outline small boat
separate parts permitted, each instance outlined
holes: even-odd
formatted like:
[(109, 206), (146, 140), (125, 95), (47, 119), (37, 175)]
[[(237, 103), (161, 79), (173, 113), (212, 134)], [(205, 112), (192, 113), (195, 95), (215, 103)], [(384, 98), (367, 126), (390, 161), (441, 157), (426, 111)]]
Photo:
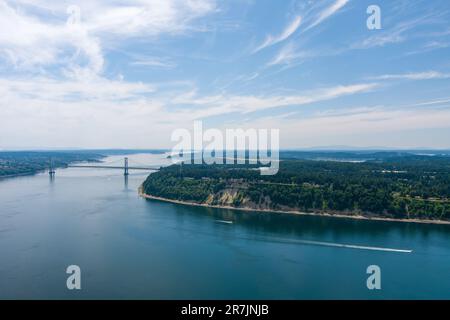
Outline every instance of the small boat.
[(227, 224), (233, 224), (233, 221), (223, 220), (215, 220), (215, 222)]

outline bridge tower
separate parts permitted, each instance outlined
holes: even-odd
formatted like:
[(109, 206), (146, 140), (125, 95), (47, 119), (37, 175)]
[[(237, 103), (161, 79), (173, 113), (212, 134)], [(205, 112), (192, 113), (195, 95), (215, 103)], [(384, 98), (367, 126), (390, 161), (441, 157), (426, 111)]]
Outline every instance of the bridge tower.
[(55, 169), (53, 167), (53, 161), (51, 157), (50, 156), (49, 165), (49, 174), (52, 178), (55, 174)]
[(128, 176), (129, 174), (128, 161), (128, 157), (125, 157), (124, 160), (124, 176)]

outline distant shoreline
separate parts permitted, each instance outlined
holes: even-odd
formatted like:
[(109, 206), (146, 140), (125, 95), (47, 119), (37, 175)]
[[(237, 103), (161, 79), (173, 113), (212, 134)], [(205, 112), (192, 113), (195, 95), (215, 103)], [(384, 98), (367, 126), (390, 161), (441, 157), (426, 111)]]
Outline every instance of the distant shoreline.
[[(41, 174), (47, 173), (49, 169), (47, 168), (41, 168), (30, 171), (13, 173), (14, 174), (0, 175), (0, 180), (4, 179), (8, 179), (22, 177), (35, 176)], [(54, 166), (54, 169), (66, 169), (71, 165), (77, 164), (80, 163), (97, 163), (102, 161), (99, 161), (107, 156), (101, 155), (97, 158), (99, 159), (80, 160), (78, 159), (70, 160), (63, 164), (57, 165)], [(1, 152), (0, 150), (0, 154), (1, 156)]]
[(17, 177), (30, 176), (35, 175), (46, 171), (44, 170), (40, 171), (32, 172), (26, 172), (14, 174), (8, 175), (0, 175), (0, 179), (14, 178)]
[(184, 205), (204, 207), (222, 209), (257, 212), (272, 213), (295, 214), (293, 215), (313, 216), (326, 217), (343, 218), (361, 220), (377, 221), (396, 222), (418, 223), (423, 224), (429, 224), (450, 225), (450, 221), (442, 220), (409, 219), (402, 219), (382, 217), (371, 217), (360, 215), (331, 214), (329, 213), (310, 213), (293, 210), (292, 211), (280, 210), (257, 209), (227, 206), (221, 206), (204, 204), (177, 200), (159, 197), (151, 195), (144, 193), (142, 185), (138, 189), (139, 196), (140, 196), (146, 199), (154, 200)]

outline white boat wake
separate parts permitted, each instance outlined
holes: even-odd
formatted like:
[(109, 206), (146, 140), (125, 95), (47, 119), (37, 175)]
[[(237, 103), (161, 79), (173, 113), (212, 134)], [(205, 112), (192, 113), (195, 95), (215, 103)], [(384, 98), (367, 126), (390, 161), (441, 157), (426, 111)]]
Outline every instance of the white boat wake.
[(229, 224), (233, 224), (233, 221), (223, 220), (215, 220), (215, 222), (220, 223)]
[(274, 241), (279, 242), (296, 244), (311, 245), (321, 246), (334, 247), (354, 249), (363, 250), (380, 251), (387, 252), (408, 253), (412, 253), (414, 250), (406, 249), (402, 249), (382, 247), (368, 246), (357, 245), (326, 242), (307, 240), (282, 239), (282, 238), (270, 238), (263, 241)]

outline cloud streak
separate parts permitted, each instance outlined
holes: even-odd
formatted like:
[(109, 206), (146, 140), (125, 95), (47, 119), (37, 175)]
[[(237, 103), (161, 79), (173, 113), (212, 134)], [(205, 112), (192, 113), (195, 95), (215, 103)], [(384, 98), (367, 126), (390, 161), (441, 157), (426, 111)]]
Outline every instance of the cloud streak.
[(349, 1), (350, 0), (336, 0), (332, 5), (326, 8), (319, 13), (315, 19), (305, 30), (305, 31), (315, 27), (323, 22), (335, 14), (346, 5)]
[(256, 48), (253, 52), (254, 53), (255, 53), (263, 49), (281, 42), (287, 39), (297, 31), (297, 30), (300, 26), (302, 21), (302, 17), (300, 16), (296, 16), (292, 22), (278, 35), (268, 35), (263, 43)]
[(368, 92), (378, 87), (378, 83), (361, 83), (363, 84), (343, 85), (319, 89), (299, 95), (280, 95), (264, 96), (222, 95), (199, 97), (191, 95), (173, 101), (173, 103), (180, 104), (191, 105), (190, 109), (186, 114), (197, 119), (232, 113), (248, 114), (254, 112), (275, 108), (290, 106), (300, 106), (334, 99), (345, 96)]
[[(280, 118), (262, 118), (250, 125), (263, 128), (282, 128), (283, 148), (313, 147), (335, 145), (349, 145), (350, 140), (352, 145), (366, 147), (370, 146), (401, 147), (412, 148), (425, 145), (430, 148), (448, 148), (448, 138), (444, 136), (436, 136), (430, 131), (420, 131), (416, 134), (417, 130), (438, 130), (447, 128), (450, 121), (450, 109), (395, 109), (380, 106), (376, 107), (369, 107), (348, 109), (344, 112), (337, 112), (333, 114), (326, 114), (317, 113), (307, 117), (292, 116)], [(413, 140), (404, 140), (405, 133), (409, 136), (414, 136)]]
[(298, 64), (302, 62), (302, 60), (309, 58), (320, 55), (318, 54), (316, 55), (310, 52), (305, 51), (301, 51), (294, 46), (293, 43), (289, 43), (282, 48), (267, 64), (267, 66), (282, 65), (294, 65)]
[(448, 79), (450, 78), (450, 74), (448, 73), (444, 73), (436, 71), (428, 71), (426, 72), (411, 73), (399, 74), (389, 74), (372, 77), (369, 79), (380, 80), (422, 80), (443, 79)]
[(155, 57), (147, 57), (139, 59), (138, 59), (130, 63), (131, 65), (136, 66), (151, 67), (167, 69), (172, 69), (176, 67), (178, 65), (172, 61), (170, 61), (166, 59)]

